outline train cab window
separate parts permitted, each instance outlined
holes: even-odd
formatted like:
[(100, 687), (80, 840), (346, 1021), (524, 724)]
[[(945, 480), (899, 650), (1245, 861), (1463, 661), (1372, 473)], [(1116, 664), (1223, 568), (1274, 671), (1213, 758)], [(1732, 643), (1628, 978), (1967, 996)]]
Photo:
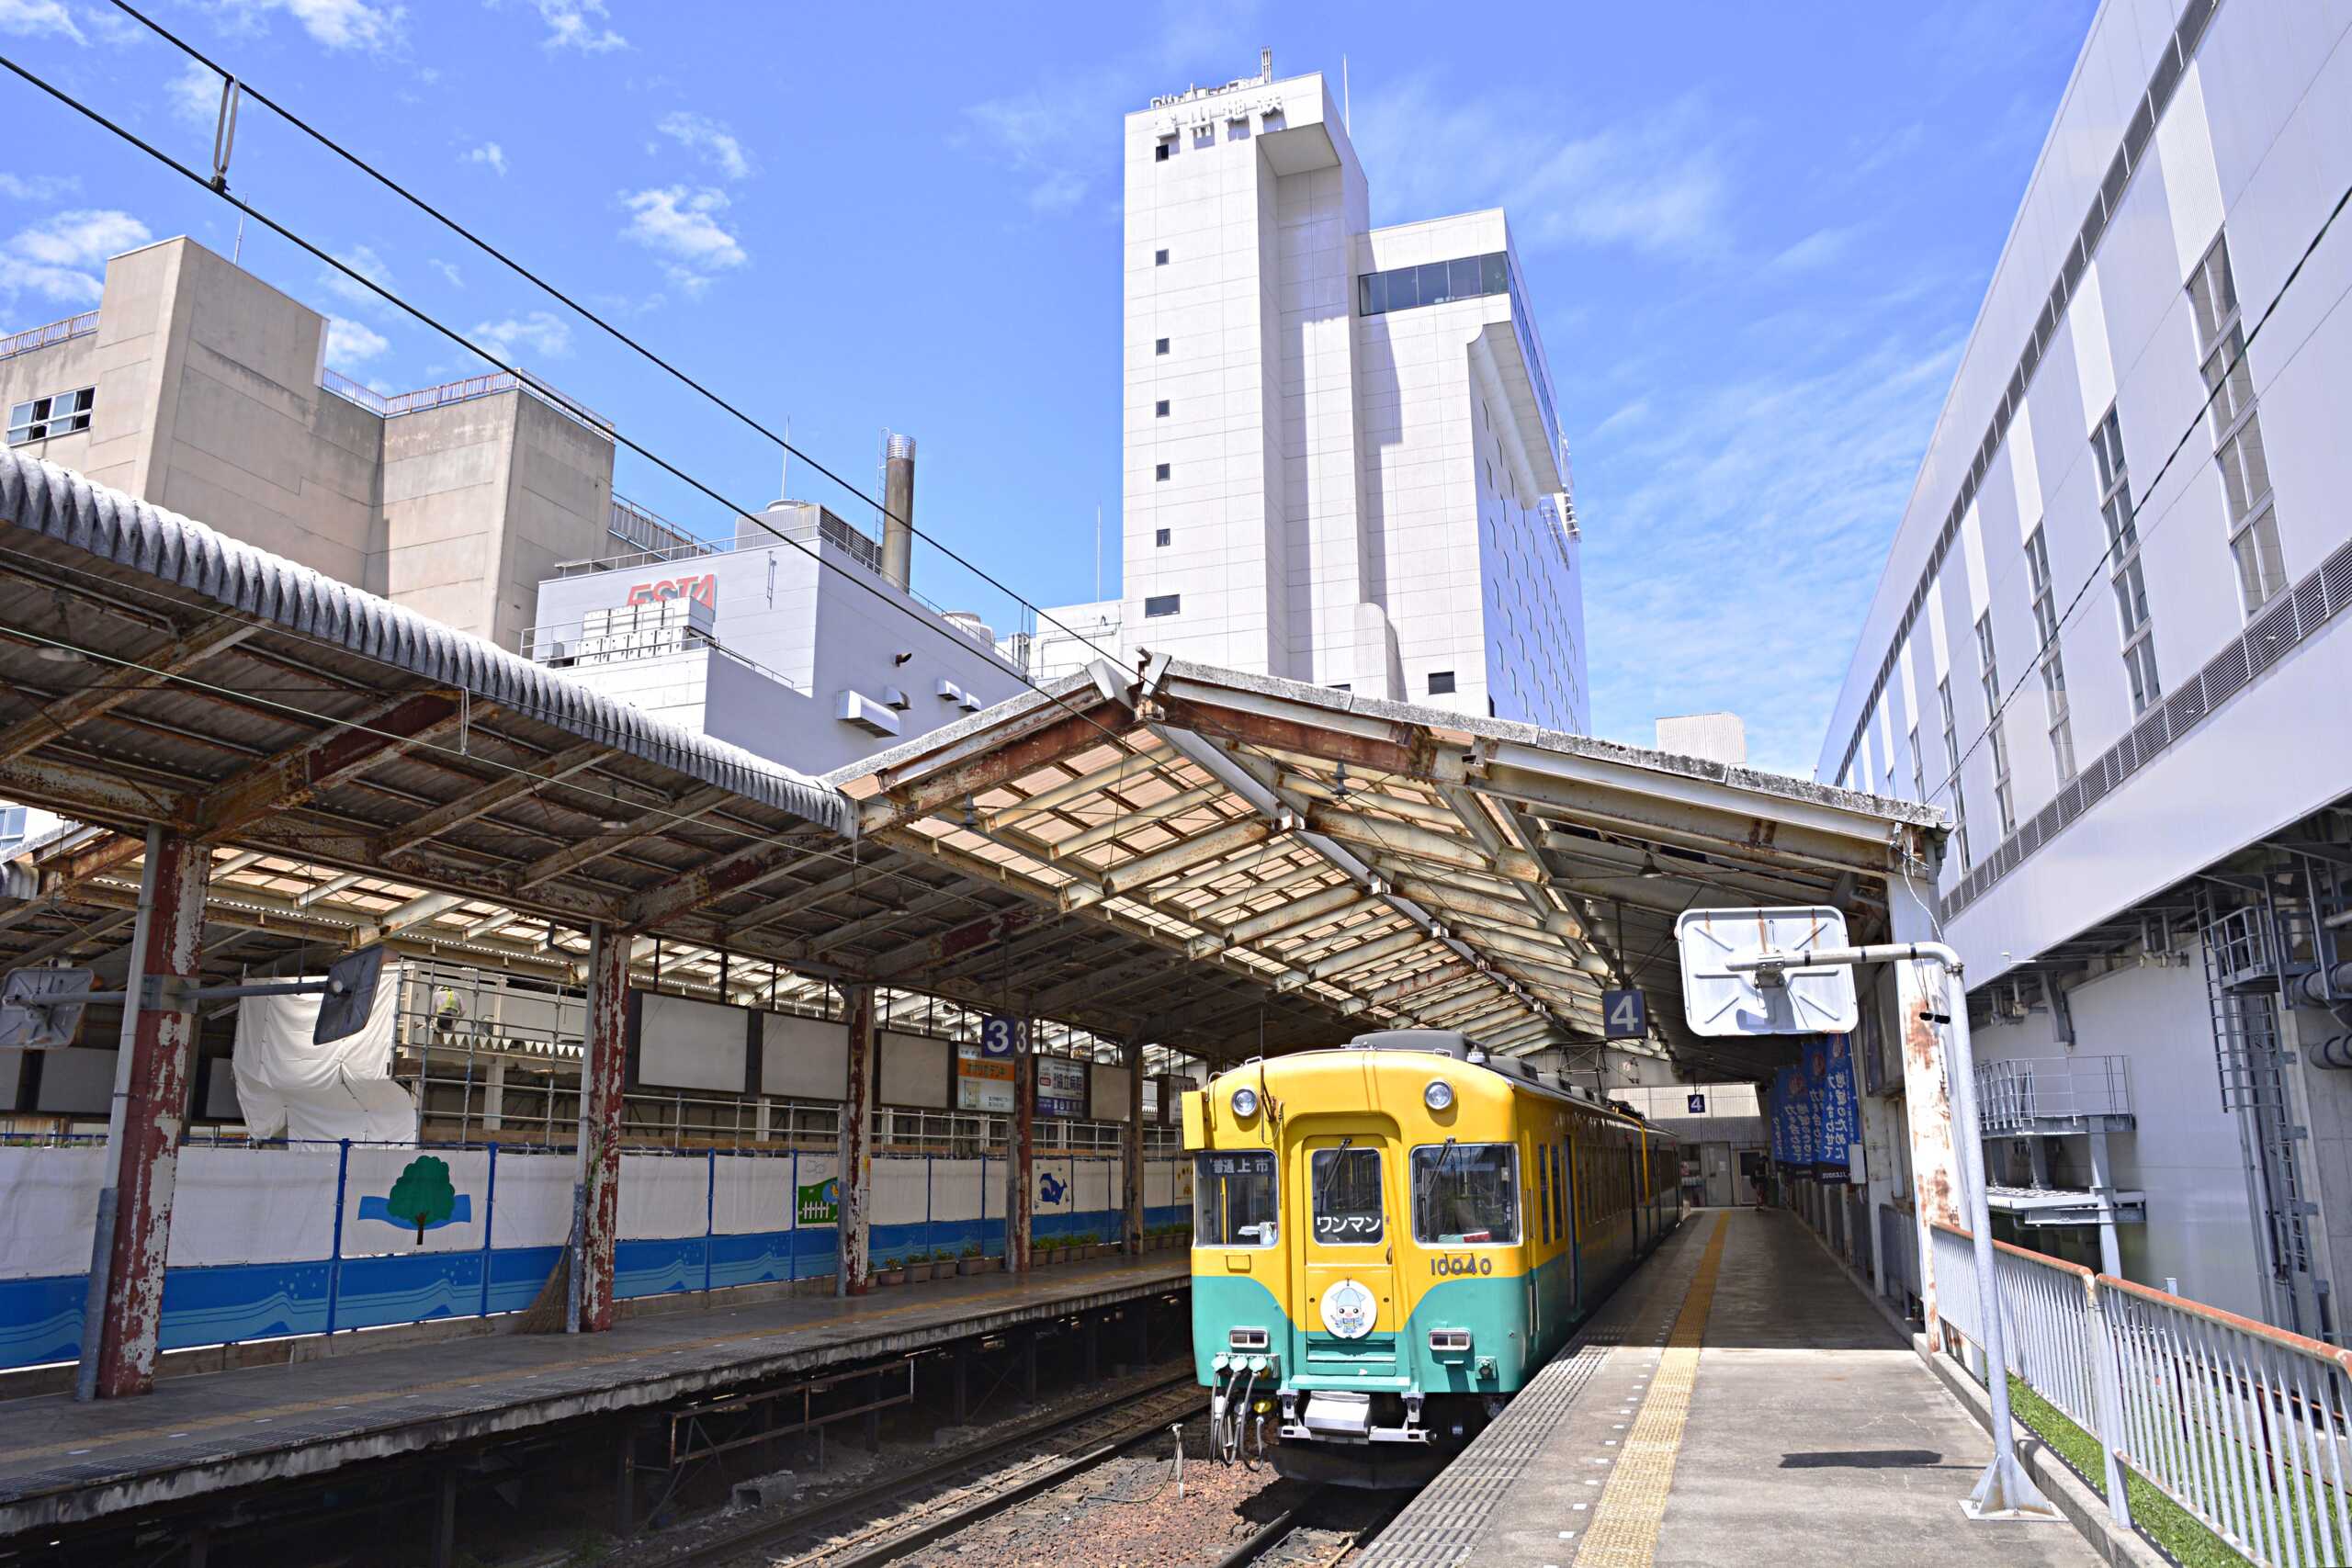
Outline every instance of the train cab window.
[(1278, 1213), (1274, 1155), (1270, 1151), (1219, 1151), (1196, 1155), (1194, 1247), (1272, 1247), (1278, 1240)]
[(1315, 1241), (1325, 1246), (1375, 1245), (1385, 1240), (1385, 1203), (1382, 1189), (1381, 1157), (1378, 1149), (1341, 1147), (1315, 1150), (1311, 1156), (1312, 1216)]
[(1521, 1236), (1515, 1148), (1509, 1144), (1421, 1145), (1411, 1151), (1415, 1237), (1421, 1245), (1517, 1244)]

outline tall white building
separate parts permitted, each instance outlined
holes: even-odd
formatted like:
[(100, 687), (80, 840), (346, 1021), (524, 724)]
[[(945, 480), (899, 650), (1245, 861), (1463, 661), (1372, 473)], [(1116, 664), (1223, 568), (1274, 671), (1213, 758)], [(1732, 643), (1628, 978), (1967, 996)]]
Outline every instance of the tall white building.
[(2352, 1267), (2352, 447), (2343, 412), (2352, 402), (2352, 221), (2330, 221), (2352, 180), (2352, 9), (2324, 0), (2110, 0), (2099, 9), (2001, 256), (1848, 671), (1818, 766), (1824, 780), (1943, 805), (1957, 821), (1936, 912), (1966, 961), (1994, 1127), (1996, 1202), (2036, 1244), (2311, 1334), (2345, 1332), (2333, 1287)]
[[(1270, 63), (1258, 77), (1167, 96), (1125, 118), (1124, 580), (1119, 602), (1046, 613), (1139, 649), (1352, 691), (1581, 730), (1589, 722), (1576, 524), (1548, 371), (1503, 213), (1492, 210), (1374, 230), (1365, 175), (1320, 74), (1272, 81)], [(1046, 674), (1084, 662), (1093, 650), (1041, 625), (1035, 661)]]

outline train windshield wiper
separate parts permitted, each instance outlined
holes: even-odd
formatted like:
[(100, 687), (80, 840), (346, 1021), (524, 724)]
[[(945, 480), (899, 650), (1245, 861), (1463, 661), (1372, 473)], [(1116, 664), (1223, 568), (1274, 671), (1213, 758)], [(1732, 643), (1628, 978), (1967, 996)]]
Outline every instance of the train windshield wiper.
[(1352, 1145), (1352, 1134), (1340, 1141), (1323, 1174), (1316, 1179), (1312, 1191), (1310, 1223), (1320, 1235), (1329, 1190), (1347, 1150)]

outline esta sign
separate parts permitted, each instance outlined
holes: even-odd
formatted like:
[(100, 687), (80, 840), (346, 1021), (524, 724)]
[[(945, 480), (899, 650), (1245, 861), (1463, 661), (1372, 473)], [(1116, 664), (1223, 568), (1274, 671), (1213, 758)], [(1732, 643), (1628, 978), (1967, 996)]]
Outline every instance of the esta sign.
[(659, 580), (635, 584), (629, 589), (625, 604), (630, 607), (681, 599), (688, 599), (716, 610), (717, 578), (715, 572)]

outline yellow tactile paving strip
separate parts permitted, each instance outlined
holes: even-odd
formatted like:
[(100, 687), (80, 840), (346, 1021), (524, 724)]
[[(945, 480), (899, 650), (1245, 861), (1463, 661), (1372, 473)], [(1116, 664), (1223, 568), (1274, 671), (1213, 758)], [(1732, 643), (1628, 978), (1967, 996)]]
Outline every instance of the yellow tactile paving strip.
[(1718, 1214), (1650, 1385), (1597, 1507), (1595, 1521), (1575, 1558), (1576, 1568), (1648, 1568), (1653, 1562), (1688, 1418), (1702, 1342), (1724, 1247), (1729, 1215)]

